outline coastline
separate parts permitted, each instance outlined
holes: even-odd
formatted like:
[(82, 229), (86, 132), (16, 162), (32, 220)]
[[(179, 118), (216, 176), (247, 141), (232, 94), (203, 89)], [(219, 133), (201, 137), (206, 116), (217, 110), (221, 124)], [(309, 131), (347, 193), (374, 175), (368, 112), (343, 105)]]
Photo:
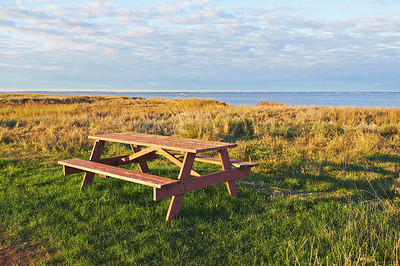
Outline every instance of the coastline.
[(248, 105), (256, 105), (264, 101), (273, 102), (289, 105), (298, 106), (344, 106), (367, 107), (391, 107), (400, 108), (400, 92), (332, 92), (261, 92), (257, 91), (251, 92), (222, 92), (210, 91), (198, 92), (178, 91), (174, 92), (168, 91), (120, 91), (116, 92), (112, 91), (95, 90), (77, 91), (63, 91), (59, 90), (55, 91), (40, 90), (36, 91), (30, 91), (4, 92), (0, 92), (0, 94), (33, 94), (56, 95), (62, 95), (91, 96), (95, 95), (114, 96), (140, 97), (147, 99), (155, 98), (176, 99), (186, 99), (190, 98), (207, 99), (213, 99), (233, 106)]

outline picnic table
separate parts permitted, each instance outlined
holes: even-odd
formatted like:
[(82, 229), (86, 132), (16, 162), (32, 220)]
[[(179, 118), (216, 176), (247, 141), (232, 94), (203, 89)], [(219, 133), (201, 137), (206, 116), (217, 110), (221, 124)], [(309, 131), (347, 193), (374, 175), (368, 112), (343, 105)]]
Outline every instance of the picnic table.
[[(153, 187), (153, 199), (157, 200), (172, 197), (167, 215), (166, 220), (174, 219), (178, 215), (182, 202), (185, 193), (221, 183), (226, 182), (229, 194), (233, 197), (239, 195), (235, 180), (250, 174), (250, 168), (259, 164), (229, 159), (228, 149), (237, 147), (237, 144), (220, 142), (199, 140), (130, 132), (124, 133), (114, 133), (89, 136), (95, 143), (89, 160), (78, 159), (78, 158), (59, 161), (63, 168), (64, 175), (85, 172), (81, 188), (92, 183), (95, 174), (105, 177), (112, 177)], [(149, 174), (149, 169), (147, 161), (157, 159), (161, 155), (181, 168), (177, 179), (168, 178)], [(108, 158), (101, 158), (102, 153), (105, 142), (116, 142), (130, 145), (132, 152), (131, 154)], [(193, 169), (194, 160), (222, 165), (222, 170), (209, 174), (202, 175)], [(137, 162), (141, 172), (131, 170), (118, 167), (120, 165), (124, 165)], [(206, 156), (200, 154), (212, 151), (218, 151), (218, 157)]]

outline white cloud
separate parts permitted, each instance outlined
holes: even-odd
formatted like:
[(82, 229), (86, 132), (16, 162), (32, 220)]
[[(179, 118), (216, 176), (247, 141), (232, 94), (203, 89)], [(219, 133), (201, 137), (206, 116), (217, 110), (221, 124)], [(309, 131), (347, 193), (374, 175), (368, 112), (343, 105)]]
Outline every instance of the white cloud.
[[(388, 16), (372, 16), (331, 21), (304, 17), (299, 11), (304, 12), (304, 8), (289, 8), (281, 6), (267, 6), (263, 8), (227, 8), (216, 6), (208, 1), (162, 3), (158, 6), (135, 7), (118, 5), (109, 1), (55, 4), (48, 2), (30, 7), (21, 3), (8, 7), (0, 7), (0, 58), (2, 71), (9, 71), (8, 75), (18, 75), (18, 67), (25, 75), (30, 68), (38, 78), (42, 75), (43, 81), (50, 76), (57, 77), (60, 83), (74, 79), (78, 82), (93, 81), (94, 76), (119, 86), (128, 86), (139, 80), (153, 81), (160, 84), (167, 79), (170, 83), (191, 79), (195, 82), (205, 79), (216, 82), (236, 80), (265, 82), (282, 79), (332, 79), (348, 75), (372, 77), (379, 67), (384, 74), (391, 65), (391, 76), (398, 69), (400, 53), (399, 46), (400, 19)], [(19, 85), (1, 81), (0, 87)]]
[(339, 6), (335, 8), (337, 9), (335, 10), (341, 11), (345, 10), (349, 10), (350, 8), (351, 7), (343, 6)]
[(384, 5), (385, 3), (385, 1), (377, 0), (360, 0), (361, 3), (371, 4), (375, 5), (379, 4), (377, 5)]

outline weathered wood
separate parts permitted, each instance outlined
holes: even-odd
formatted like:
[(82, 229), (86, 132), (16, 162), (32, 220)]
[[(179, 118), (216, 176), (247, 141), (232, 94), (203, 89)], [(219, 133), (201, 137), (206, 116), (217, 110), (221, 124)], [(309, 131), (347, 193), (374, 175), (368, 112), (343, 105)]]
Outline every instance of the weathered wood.
[[(64, 165), (63, 166), (63, 173), (64, 175), (68, 175), (78, 173), (84, 172), (84, 171), (80, 169), (74, 168)], [(59, 164), (63, 164), (61, 162), (63, 161), (58, 161)]]
[[(195, 160), (196, 161), (208, 163), (219, 165), (221, 165), (221, 162), (219, 157), (215, 157), (202, 155), (197, 154)], [(231, 165), (236, 168), (254, 167), (259, 165), (258, 163), (235, 160), (231, 159)], [(176, 151), (166, 150), (169, 153), (175, 157), (179, 157), (177, 158), (183, 157), (183, 153), (182, 155), (181, 153)]]
[[(81, 187), (91, 183), (95, 174), (112, 177), (149, 186), (153, 187), (154, 200), (172, 197), (166, 218), (166, 220), (174, 219), (179, 213), (185, 193), (220, 183), (226, 182), (230, 196), (238, 196), (238, 192), (235, 180), (239, 178), (250, 174), (250, 168), (259, 165), (256, 163), (230, 160), (227, 149), (238, 146), (236, 144), (208, 141), (189, 139), (185, 139), (163, 136), (143, 134), (130, 132), (126, 133), (116, 133), (93, 136), (88, 137), (96, 141), (89, 161), (78, 159), (73, 159), (58, 162), (63, 165), (64, 174), (68, 174), (77, 173), (82, 171), (86, 172)], [(179, 173), (178, 180), (152, 175), (145, 173), (149, 171), (147, 161), (153, 159), (158, 158), (156, 151), (181, 168)], [(128, 144), (132, 147), (133, 154), (108, 158), (100, 159), (101, 154), (105, 141), (115, 142)], [(192, 169), (195, 160), (210, 163), (222, 165), (222, 171), (202, 176)], [(138, 162), (142, 173), (116, 167), (118, 165), (129, 164), (128, 163)], [(209, 151), (218, 151), (218, 157), (205, 156), (197, 154)], [(176, 157), (183, 156), (183, 161)], [(190, 175), (196, 176), (190, 179)], [(237, 169), (232, 169), (233, 165)]]
[(154, 189), (154, 200), (159, 200), (170, 197), (176, 195), (182, 194), (214, 185), (225, 182), (232, 181), (250, 174), (250, 168), (243, 168), (241, 169), (233, 169), (226, 171), (222, 171), (188, 179), (184, 180), (179, 183), (174, 184), (168, 187), (161, 189)]
[[(224, 149), (218, 151), (222, 167), (223, 170), (226, 171), (231, 169), (231, 164), (228, 152), (226, 149)], [(227, 181), (226, 186), (227, 184), (228, 191), (230, 196), (233, 197), (237, 196), (238, 194), (238, 192), (236, 184), (234, 180), (230, 180), (232, 181)]]
[(68, 167), (81, 169), (89, 173), (95, 173), (116, 178), (145, 185), (160, 189), (179, 182), (178, 180), (162, 177), (134, 171), (104, 164), (80, 159), (71, 159), (67, 160), (61, 161), (59, 163)]
[(178, 179), (183, 180), (185, 180), (189, 178), (190, 176), (191, 170), (193, 166), (195, 157), (197, 155), (194, 153), (189, 153), (188, 151), (185, 155), (183, 162), (183, 164), (180, 170), (180, 175), (179, 173)]
[[(131, 154), (130, 155), (126, 155), (107, 158), (103, 158), (98, 161), (100, 163), (113, 166), (125, 165), (127, 164), (135, 163), (139, 162), (137, 160), (139, 159), (135, 159), (131, 160), (130, 158)], [(64, 166), (64, 175), (66, 175), (84, 172), (82, 169), (73, 168), (66, 166)], [(141, 157), (140, 158), (146, 161), (151, 160), (153, 160), (159, 158), (158, 154), (153, 153), (149, 153)]]
[[(94, 145), (90, 158), (90, 161), (97, 162), (100, 160), (101, 154), (104, 147), (105, 141), (101, 140), (97, 140)], [(86, 172), (82, 181), (81, 186), (81, 190), (84, 186), (88, 185), (91, 185), (92, 182), (94, 177), (94, 173)]]
[(130, 158), (128, 159), (133, 160), (139, 158), (147, 154), (151, 153), (155, 151), (155, 149), (151, 147), (144, 149), (140, 151), (136, 152), (128, 157)]
[[(163, 149), (158, 149), (157, 152), (165, 157), (170, 161), (176, 165), (181, 168), (183, 164), (180, 160), (177, 159), (174, 155), (167, 151)], [(202, 176), (199, 173), (192, 169), (190, 174), (193, 176)]]
[[(138, 157), (137, 160), (139, 164), (139, 169), (140, 167), (141, 172), (146, 173), (148, 173), (149, 172), (149, 168), (147, 164), (146, 159), (145, 161), (142, 157)], [(141, 147), (137, 146), (138, 145), (134, 145), (130, 144), (131, 148), (134, 153), (137, 153), (141, 151)]]
[[(132, 159), (132, 154), (130, 154), (128, 155), (119, 156), (113, 157), (100, 159), (99, 162), (105, 164), (115, 166), (120, 165), (124, 165), (138, 162), (137, 159)], [(139, 158), (142, 159), (146, 161), (153, 160), (158, 158), (160, 157), (156, 154), (154, 153), (150, 153), (143, 156)]]
[[(220, 158), (208, 156), (198, 155), (196, 157), (196, 161), (204, 162), (209, 163), (221, 165), (221, 163)], [(230, 161), (232, 166), (239, 168), (251, 167), (258, 166), (258, 164), (257, 163), (241, 161), (237, 160), (233, 160), (231, 159)]]
[(184, 152), (198, 153), (235, 147), (237, 146), (237, 144), (209, 141), (194, 139), (185, 139), (167, 136), (154, 135), (137, 133), (131, 132), (127, 132), (123, 133), (115, 133), (92, 136), (89, 136), (90, 139), (101, 140), (121, 143), (151, 147), (158, 149), (160, 148)]
[[(189, 179), (191, 170), (193, 165), (196, 154), (187, 152), (185, 155), (183, 162), (183, 165), (180, 171), (180, 173), (178, 178), (181, 182), (182, 181)], [(183, 198), (183, 194), (179, 195), (174, 195), (171, 200), (166, 218), (166, 220), (170, 220), (176, 218), (180, 210), (182, 204)], [(155, 196), (155, 188), (154, 191), (154, 198)]]
[[(172, 196), (172, 197), (167, 214), (166, 219), (166, 221), (174, 219), (177, 217), (181, 208), (184, 196), (184, 194), (179, 194), (181, 195), (176, 195)], [(155, 187), (154, 190), (156, 189)]]

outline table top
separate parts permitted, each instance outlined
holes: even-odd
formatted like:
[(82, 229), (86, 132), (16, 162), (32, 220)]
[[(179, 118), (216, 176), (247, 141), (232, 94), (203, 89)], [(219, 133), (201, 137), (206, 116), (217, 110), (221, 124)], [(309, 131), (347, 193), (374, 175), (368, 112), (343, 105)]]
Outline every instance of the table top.
[(122, 133), (114, 133), (97, 135), (88, 137), (91, 139), (115, 142), (136, 145), (152, 147), (157, 149), (159, 148), (172, 150), (182, 152), (198, 153), (210, 151), (230, 148), (237, 147), (237, 144), (220, 142), (200, 140), (196, 139), (189, 139), (166, 136), (158, 135), (137, 133), (131, 132), (126, 132)]

